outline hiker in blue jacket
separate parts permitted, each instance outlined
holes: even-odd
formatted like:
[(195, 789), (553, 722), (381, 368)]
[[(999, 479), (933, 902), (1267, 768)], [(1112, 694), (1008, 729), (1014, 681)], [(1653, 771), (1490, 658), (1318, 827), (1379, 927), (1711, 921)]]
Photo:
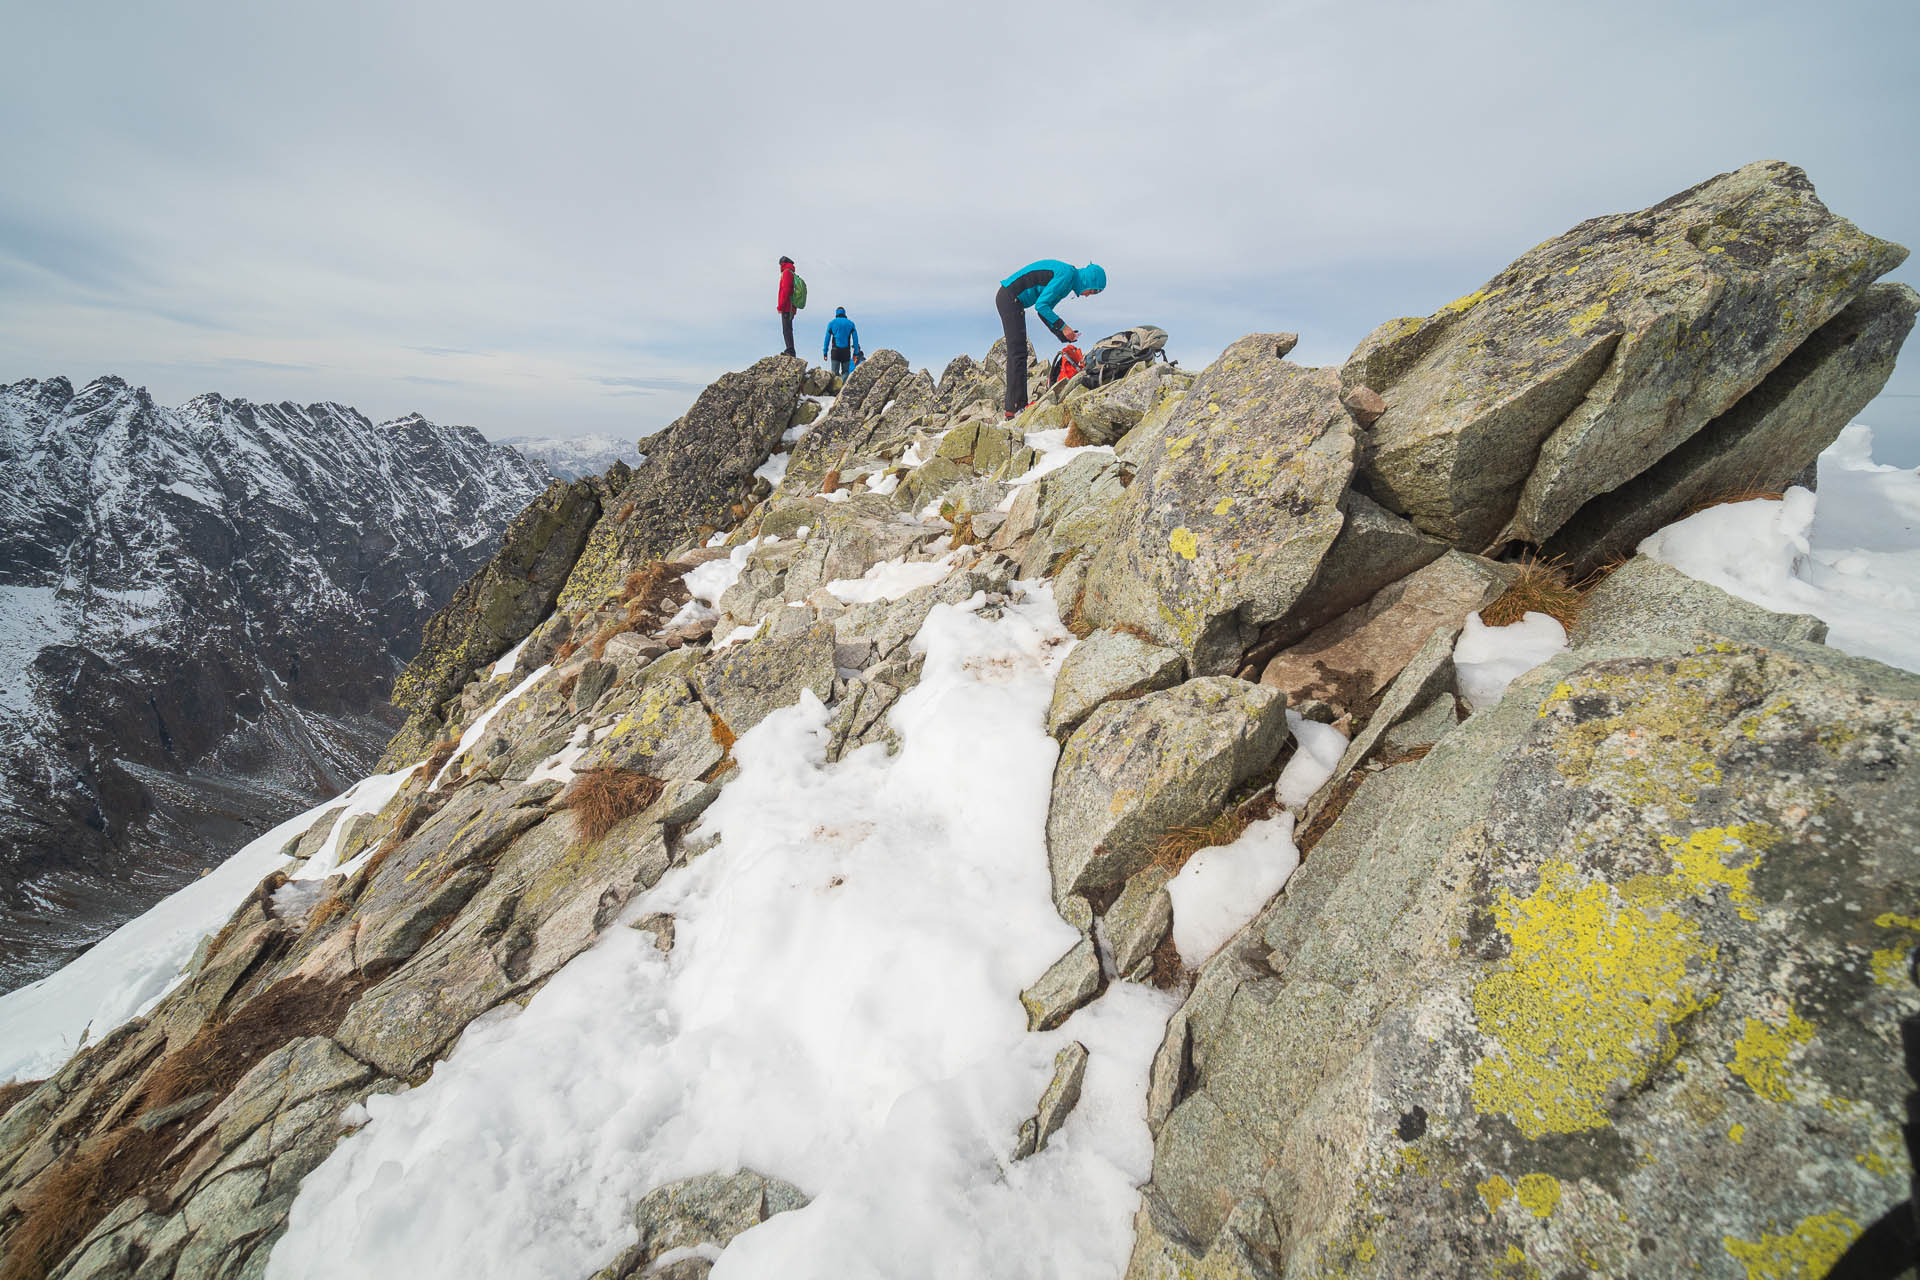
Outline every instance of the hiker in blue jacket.
[(1078, 333), (1060, 319), (1053, 308), (1069, 294), (1088, 296), (1101, 292), (1108, 281), (1103, 267), (1093, 264), (1077, 268), (1064, 261), (1047, 259), (1034, 262), (1001, 281), (995, 304), (1003, 323), (1007, 349), (1005, 415), (1009, 420), (1027, 404), (1026, 384), (1028, 355), (1025, 310), (1031, 306), (1050, 331), (1064, 344), (1078, 340)]
[(848, 317), (844, 307), (839, 307), (833, 320), (829, 321), (823, 341), (822, 359), (830, 359), (830, 369), (833, 374), (844, 379), (863, 356), (860, 351), (857, 331), (854, 324)]

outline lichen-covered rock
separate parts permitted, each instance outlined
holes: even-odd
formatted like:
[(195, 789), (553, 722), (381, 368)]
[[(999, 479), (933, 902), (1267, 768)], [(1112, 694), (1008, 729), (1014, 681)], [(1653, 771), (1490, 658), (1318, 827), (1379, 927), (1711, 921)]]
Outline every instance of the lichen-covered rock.
[(393, 704), (427, 717), (437, 716), (442, 703), (454, 696), (483, 664), (494, 661), (533, 630), (553, 606), (600, 514), (603, 493), (598, 479), (584, 478), (569, 483), (556, 481), (507, 527), (498, 554), (456, 591), (454, 598), (425, 624), (420, 652), (394, 682)]
[(830, 623), (814, 623), (797, 634), (752, 639), (718, 652), (702, 665), (695, 678), (703, 703), (734, 737), (746, 732), (773, 711), (796, 703), (803, 690), (810, 690), (824, 702), (831, 698), (836, 673), (834, 629)]
[(1869, 236), (1827, 211), (1801, 169), (1769, 161), (1718, 176), (1642, 211), (1593, 219), (1531, 250), (1478, 290), (1424, 319), (1388, 321), (1365, 340), (1342, 371), (1346, 385), (1363, 384), (1383, 394), (1388, 408), (1372, 427), (1364, 471), (1375, 497), (1429, 531), (1473, 552), (1510, 539), (1543, 543), (1586, 502), (1641, 473), (1738, 401), (1799, 346), (1907, 255), (1903, 247)]
[(1648, 556), (1636, 555), (1586, 594), (1569, 641), (1575, 648), (1614, 643), (1629, 643), (1643, 637), (1660, 636), (1687, 643), (1698, 630), (1759, 644), (1783, 641), (1825, 643), (1828, 625), (1810, 614), (1779, 614), (1739, 598)]
[(1170, 829), (1215, 817), (1230, 792), (1273, 763), (1286, 737), (1285, 699), (1275, 691), (1227, 677), (1207, 677), (1122, 702), (1108, 702), (1094, 711), (1066, 743), (1056, 768), (1047, 828), (1054, 901), (1097, 890), (1118, 890), (1148, 862), (1158, 842)]
[(1128, 632), (1104, 630), (1091, 634), (1068, 655), (1057, 676), (1047, 718), (1047, 731), (1062, 741), (1096, 708), (1106, 702), (1134, 697), (1178, 684), (1185, 676), (1185, 663), (1178, 653), (1150, 643)]
[(779, 491), (783, 496), (794, 497), (817, 492), (824, 477), (864, 443), (891, 399), (910, 374), (906, 358), (892, 349), (877, 351), (853, 371), (829, 411), (796, 443)]
[(1810, 337), (1752, 391), (1678, 447), (1629, 482), (1586, 503), (1546, 544), (1542, 553), (1564, 560), (1575, 573), (1588, 571), (1620, 555), (1630, 554), (1641, 540), (1705, 502), (1736, 494), (1784, 491), (1884, 387), (1914, 320), (1920, 297), (1909, 285), (1880, 283), (1873, 286)]
[(627, 575), (651, 559), (663, 557), (703, 529), (731, 528), (744, 512), (756, 469), (767, 459), (787, 427), (806, 369), (804, 360), (772, 355), (741, 372), (728, 373), (704, 390), (685, 415), (649, 440), (648, 460), (617, 495), (607, 500), (608, 517), (595, 525), (559, 600), (565, 609), (593, 608), (619, 590)]
[(1338, 505), (1354, 469), (1355, 427), (1340, 403), (1336, 371), (1300, 368), (1274, 354), (1291, 346), (1291, 335), (1252, 335), (1236, 342), (1197, 379), (1175, 413), (1139, 455), (1139, 471), (1120, 506), (1120, 519), (1094, 558), (1081, 601), (1087, 619), (1097, 626), (1134, 625), (1184, 655), (1197, 674), (1233, 672), (1261, 627), (1285, 615), (1311, 583), (1344, 518)]
[(1223, 1275), (1710, 1274), (1757, 1274), (1795, 1258), (1795, 1274), (1817, 1275), (1908, 1190), (1898, 1135), (1905, 1085), (1896, 1027), (1920, 1008), (1903, 960), (1916, 938), (1912, 887), (1920, 877), (1920, 679), (1818, 649), (1713, 644), (1610, 658), (1592, 649), (1556, 657), (1414, 762), (1373, 777), (1275, 901), (1206, 967), (1155, 1064), (1151, 1109), (1157, 1148), (1130, 1276), (1161, 1276), (1198, 1268), (1247, 1211), (1269, 1209), (1276, 1229)]
[(605, 767), (622, 767), (664, 779), (689, 779), (701, 777), (721, 761), (725, 754), (709, 711), (693, 693), (685, 679), (669, 673), (649, 677), (633, 701), (597, 738), (576, 767), (582, 770)]
[(1075, 383), (1063, 391), (1058, 386), (1034, 411), (1027, 426), (1030, 431), (1065, 428), (1078, 431), (1079, 442), (1096, 445), (1112, 445), (1128, 433), (1156, 406), (1162, 396), (1184, 390), (1192, 378), (1165, 364), (1139, 364), (1116, 381), (1094, 389)]

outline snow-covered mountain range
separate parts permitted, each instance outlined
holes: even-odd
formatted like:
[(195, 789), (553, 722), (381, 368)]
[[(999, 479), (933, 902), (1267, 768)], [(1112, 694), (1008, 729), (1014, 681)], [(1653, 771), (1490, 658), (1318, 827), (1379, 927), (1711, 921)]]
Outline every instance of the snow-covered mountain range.
[(378, 425), (342, 404), (262, 405), (205, 394), (176, 409), (156, 405), (146, 391), (109, 376), (76, 390), (62, 377), (0, 386), (0, 894), (0, 990), (20, 984), (195, 874), (236, 838), (268, 826), (364, 772), (393, 727), (384, 697), (394, 672), (417, 650), (422, 623), (491, 552), (503, 527), (547, 482), (539, 465), (465, 427), (438, 427), (415, 414)]
[(513, 436), (501, 438), (497, 443), (510, 446), (546, 468), (556, 478), (570, 480), (603, 473), (616, 461), (636, 466), (643, 456), (633, 442), (602, 434), (562, 437)]

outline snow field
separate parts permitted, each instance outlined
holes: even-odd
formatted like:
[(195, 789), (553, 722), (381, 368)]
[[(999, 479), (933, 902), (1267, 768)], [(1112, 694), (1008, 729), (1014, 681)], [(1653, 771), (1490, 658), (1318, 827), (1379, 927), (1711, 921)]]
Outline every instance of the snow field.
[(1829, 623), (1828, 645), (1846, 652), (1920, 672), (1920, 472), (1873, 463), (1871, 428), (1857, 424), (1847, 427), (1819, 460), (1818, 494), (1794, 486), (1779, 500), (1760, 499), (1712, 507), (1658, 531), (1640, 544), (1639, 551), (1742, 598), (1778, 612), (1810, 613)]
[[(1174, 1000), (1159, 991), (1122, 983), (1055, 1033), (1028, 1034), (1018, 994), (1078, 938), (1050, 903), (1044, 828), (1057, 746), (1042, 729), (1054, 673), (1070, 644), (1045, 588), (1027, 584), (1027, 598), (990, 620), (965, 607), (936, 606), (913, 644), (927, 655), (921, 683), (891, 712), (901, 754), (870, 747), (825, 765), (827, 711), (810, 693), (742, 736), (734, 750), (741, 769), (701, 823), (720, 843), (631, 903), (627, 919), (662, 910), (677, 917), (674, 952), (661, 956), (649, 936), (615, 926), (520, 1010), (510, 1006), (476, 1023), (422, 1087), (366, 1102), (370, 1121), (307, 1179), (268, 1272), (275, 1278), (346, 1274), (587, 1275), (631, 1241), (630, 1206), (650, 1188), (693, 1174), (744, 1167), (797, 1184), (814, 1202), (738, 1237), (715, 1266), (714, 1277), (1114, 1276), (1124, 1268), (1137, 1192), (1152, 1159), (1143, 1113), (1147, 1070)], [(1011, 1147), (1069, 1037), (1093, 1051), (1081, 1103), (1045, 1152), (1015, 1165)]]

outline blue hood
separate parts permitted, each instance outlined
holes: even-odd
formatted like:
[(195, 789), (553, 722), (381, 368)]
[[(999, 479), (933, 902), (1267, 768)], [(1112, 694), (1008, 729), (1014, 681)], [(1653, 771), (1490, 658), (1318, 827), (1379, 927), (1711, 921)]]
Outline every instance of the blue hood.
[(838, 307), (836, 310), (836, 317), (843, 317), (847, 314), (844, 307)]
[(1107, 276), (1103, 267), (1097, 264), (1089, 264), (1076, 270), (1075, 293), (1083, 295), (1087, 293), (1105, 289), (1107, 282)]

